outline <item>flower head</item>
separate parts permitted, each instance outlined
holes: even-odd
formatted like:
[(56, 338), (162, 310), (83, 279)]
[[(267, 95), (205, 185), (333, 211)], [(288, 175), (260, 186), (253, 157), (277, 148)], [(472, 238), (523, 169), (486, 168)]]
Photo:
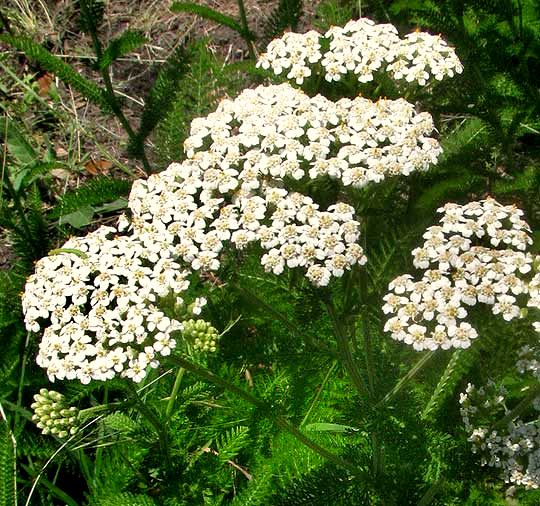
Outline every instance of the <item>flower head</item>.
[[(322, 65), (325, 80), (329, 82), (338, 81), (348, 74), (354, 74), (360, 83), (374, 81), (376, 72), (384, 72), (397, 82), (416, 83), (421, 86), (450, 77), (462, 72), (463, 68), (453, 48), (447, 45), (441, 37), (422, 32), (413, 32), (400, 39), (396, 28), (390, 24), (376, 24), (370, 19), (363, 18), (356, 20), (351, 20), (344, 27), (334, 26), (323, 35), (312, 30), (304, 34), (288, 32), (281, 37), (270, 42), (265, 53), (260, 56), (256, 66), (271, 70), (277, 75), (285, 74), (288, 79), (302, 85), (305, 78), (311, 76), (316, 65)], [(329, 47), (325, 53), (321, 51), (321, 47)]]
[[(468, 313), (467, 307), (482, 303), (492, 306), (492, 312), (508, 321), (520, 316), (522, 305), (521, 296), (529, 291), (530, 285), (523, 275), (530, 271), (533, 260), (531, 255), (522, 251), (533, 242), (528, 234), (530, 230), (526, 222), (522, 220), (522, 211), (512, 206), (504, 206), (492, 199), (461, 205), (450, 203), (439, 209), (442, 214), (439, 225), (428, 228), (423, 236), (425, 241), (422, 247), (413, 250), (413, 263), (424, 275), (417, 281), (410, 275), (403, 275), (393, 280), (389, 285), (389, 293), (384, 299), (383, 311), (390, 316), (391, 322), (397, 316), (402, 326), (398, 329), (387, 325), (384, 329), (391, 332), (393, 338), (414, 345), (416, 349), (467, 348), (477, 336), (477, 332), (465, 319)], [(411, 338), (411, 330), (423, 322), (432, 328), (430, 336), (423, 339)], [(535, 306), (536, 300), (533, 296), (529, 300), (529, 306)]]

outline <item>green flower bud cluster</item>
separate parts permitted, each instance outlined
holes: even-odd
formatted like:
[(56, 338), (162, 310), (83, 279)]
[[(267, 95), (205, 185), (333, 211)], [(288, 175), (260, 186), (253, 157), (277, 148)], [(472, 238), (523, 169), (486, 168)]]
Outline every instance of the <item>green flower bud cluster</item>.
[(78, 418), (79, 412), (78, 408), (67, 406), (63, 395), (55, 391), (42, 388), (39, 394), (34, 395), (34, 402), (31, 406), (35, 413), (32, 417), (32, 419), (45, 435), (49, 434), (54, 435), (60, 438), (65, 438), (76, 433), (78, 429)]
[(183, 337), (190, 342), (196, 351), (211, 352), (215, 352), (217, 339), (219, 338), (219, 333), (211, 324), (203, 320), (195, 320), (191, 319), (183, 322), (184, 329), (183, 330)]

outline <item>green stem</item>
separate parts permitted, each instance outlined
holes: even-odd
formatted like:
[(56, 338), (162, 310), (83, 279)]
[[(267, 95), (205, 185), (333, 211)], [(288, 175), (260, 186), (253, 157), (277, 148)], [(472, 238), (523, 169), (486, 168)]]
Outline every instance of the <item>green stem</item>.
[[(105, 86), (106, 96), (112, 111), (119, 121), (134, 147), (138, 145), (137, 156), (144, 166), (144, 170), (147, 175), (152, 174), (152, 170), (145, 153), (144, 147), (126, 118), (117, 99), (107, 67), (99, 69)], [(92, 15), (85, 0), (80, 2), (81, 10), (81, 14), (88, 22), (88, 26), (95, 54), (99, 63), (101, 61), (103, 53), (102, 46), (97, 34), (97, 28), (92, 21)]]
[(243, 37), (248, 47), (248, 51), (251, 59), (256, 60), (257, 58), (253, 45), (253, 43), (250, 39), (250, 32), (246, 14), (245, 10), (244, 1), (242, 0), (237, 0), (243, 31), (244, 32)]
[(303, 434), (297, 427), (293, 425), (284, 418), (275, 412), (275, 408), (255, 397), (246, 391), (221, 377), (216, 375), (207, 369), (178, 356), (169, 356), (169, 360), (177, 365), (207, 381), (223, 388), (229, 391), (253, 405), (265, 416), (271, 420), (279, 427), (287, 432), (303, 444), (321, 456), (339, 466), (348, 470), (354, 475), (368, 478), (367, 473), (359, 469), (352, 463), (340, 457), (320, 446), (314, 441)]
[[(17, 408), (23, 408), (22, 407), (22, 398), (24, 382), (26, 367), (26, 363), (29, 341), (31, 333), (27, 331), (27, 335), (24, 347), (24, 350), (22, 358), (21, 371), (21, 376), (19, 381), (17, 397)], [(15, 413), (14, 430), (17, 431), (19, 421), (20, 417), (20, 413), (19, 409), (17, 409)]]
[(136, 402), (136, 406), (139, 410), (155, 428), (158, 437), (160, 448), (165, 459), (166, 469), (172, 470), (171, 460), (169, 450), (168, 435), (162, 424), (156, 415), (146, 404), (140, 397), (131, 381), (129, 379), (127, 382), (128, 387), (127, 388), (128, 395)]
[(375, 407), (376, 408), (380, 407), (386, 404), (395, 397), (404, 386), (425, 366), (430, 359), (434, 356), (435, 352), (429, 352), (424, 355), (409, 371), (404, 377), (400, 379), (393, 389), (385, 395), (385, 397), (376, 404)]
[(24, 233), (27, 242), (33, 250), (33, 255), (36, 260), (41, 256), (39, 251), (35, 250), (32, 245), (36, 242), (30, 229), (24, 210), (22, 206), (21, 199), (19, 193), (15, 190), (10, 178), (9, 174), (6, 174), (3, 181), (7, 188), (8, 192), (12, 199), (17, 213), (19, 217)]
[(342, 360), (342, 363), (348, 372), (355, 387), (359, 394), (365, 394), (367, 390), (364, 380), (361, 376), (358, 369), (357, 364), (353, 356), (348, 337), (342, 323), (342, 318), (338, 316), (332, 301), (327, 299), (325, 302), (329, 316), (331, 317), (336, 337), (339, 353)]
[[(360, 317), (363, 332), (364, 344), (364, 352), (368, 382), (368, 388), (371, 401), (375, 400), (375, 361), (373, 355), (373, 343), (367, 307), (368, 277), (367, 269), (363, 268), (360, 272), (359, 277), (359, 298), (361, 302)], [(362, 244), (364, 255), (367, 255), (367, 247), (368, 227), (369, 221), (367, 215), (362, 226)]]
[(336, 352), (325, 343), (314, 338), (305, 333), (278, 311), (277, 311), (270, 305), (249, 290), (234, 283), (228, 285), (249, 299), (253, 303), (257, 304), (273, 317), (278, 320), (295, 335), (305, 340), (307, 344), (323, 352), (324, 353), (337, 358)]
[(317, 402), (323, 390), (338, 362), (334, 360), (320, 386), (317, 390), (316, 394), (307, 411), (304, 417), (299, 426), (301, 428), (305, 424)]
[[(103, 448), (98, 445), (96, 449), (92, 477), (93, 477), (92, 488), (97, 488), (98, 484), (96, 478), (100, 476), (102, 459), (103, 453)], [(106, 384), (102, 402), (103, 406), (108, 404), (109, 396), (109, 389)], [(104, 425), (100, 423), (98, 431), (98, 437), (101, 439), (104, 435)]]
[(166, 418), (169, 419), (171, 415), (174, 405), (176, 399), (178, 394), (183, 377), (185, 370), (184, 368), (179, 368), (178, 372), (176, 376), (172, 391), (166, 407)]
[(425, 493), (417, 504), (417, 506), (426, 506), (430, 504), (445, 483), (445, 478), (440, 477)]
[(373, 348), (371, 332), (368, 315), (364, 305), (362, 312), (361, 319), (364, 339), (365, 357), (368, 380), (368, 385), (370, 396), (373, 400), (375, 397), (375, 366), (373, 354)]
[(538, 383), (534, 386), (533, 386), (527, 396), (519, 403), (508, 413), (500, 420), (493, 425), (492, 430), (495, 430), (503, 428), (509, 423), (519, 416), (529, 408), (531, 404), (536, 398), (540, 397), (540, 383)]

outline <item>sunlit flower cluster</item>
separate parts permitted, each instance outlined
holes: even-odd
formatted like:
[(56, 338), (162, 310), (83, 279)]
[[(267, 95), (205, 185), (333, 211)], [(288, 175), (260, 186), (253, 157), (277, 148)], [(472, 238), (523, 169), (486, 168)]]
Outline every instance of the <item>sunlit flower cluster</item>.
[(413, 106), (404, 100), (380, 100), (375, 103), (361, 97), (333, 102), (321, 96), (311, 98), (287, 84), (245, 90), (236, 100), (224, 100), (213, 114), (194, 120), (185, 147), (188, 159), (180, 164), (174, 163), (164, 172), (134, 183), (129, 202), (133, 217), (134, 233), (164, 238), (162, 246), (196, 270), (209, 271), (220, 267), (219, 256), (226, 240), (241, 250), (251, 243), (258, 242), (266, 252), (261, 260), (267, 271), (279, 274), (286, 268), (302, 267), (311, 281), (318, 286), (327, 285), (331, 276), (340, 276), (354, 264), (366, 262), (362, 250), (358, 245), (359, 223), (354, 220), (352, 207), (340, 201), (323, 211), (310, 197), (283, 189), (287, 181), (315, 179), (323, 175), (339, 179), (344, 186), (362, 187), (389, 177), (425, 170), (436, 161), (441, 151), (439, 143), (429, 136), (433, 129), (432, 117), (426, 113), (416, 113)]
[(277, 75), (283, 74), (300, 85), (313, 73), (316, 65), (321, 65), (327, 82), (338, 81), (345, 75), (349, 73), (356, 75), (358, 80), (363, 83), (373, 81), (375, 72), (386, 72), (396, 81), (414, 82), (423, 86), (435, 79), (440, 81), (447, 76), (452, 77), (457, 73), (461, 73), (463, 68), (452, 47), (449, 47), (441, 37), (422, 32), (413, 32), (401, 39), (395, 27), (390, 24), (376, 24), (369, 19), (350, 20), (344, 27), (335, 26), (329, 29), (324, 35), (312, 30), (304, 34), (288, 32), (281, 37), (270, 42), (266, 52), (260, 56), (257, 65), (265, 69), (271, 69)]
[(34, 403), (30, 406), (34, 412), (32, 419), (45, 435), (49, 434), (54, 435), (60, 438), (65, 438), (76, 433), (78, 429), (78, 422), (79, 410), (75, 407), (71, 407), (67, 404), (63, 395), (55, 391), (42, 388), (39, 394), (34, 394)]
[(70, 239), (63, 247), (37, 262), (35, 272), (27, 281), (22, 301), (26, 325), (29, 330), (43, 333), (36, 361), (46, 371), (50, 380), (77, 379), (84, 383), (94, 380), (106, 380), (118, 375), (139, 382), (146, 374), (148, 367), (158, 367), (158, 356), (167, 356), (176, 345), (173, 333), (182, 329), (181, 323), (168, 317), (155, 305), (159, 297), (184, 291), (188, 288), (187, 272), (171, 259), (167, 248), (162, 248), (167, 235), (151, 238), (146, 237), (144, 242), (129, 236), (118, 235), (118, 231), (111, 227), (102, 227), (84, 237)]
[(396, 278), (389, 285), (389, 293), (384, 298), (383, 312), (392, 315), (385, 325), (385, 331), (391, 332), (393, 338), (411, 345), (417, 350), (459, 348), (467, 348), (478, 333), (466, 320), (468, 307), (481, 303), (491, 306), (492, 312), (508, 321), (520, 316), (521, 308), (525, 306), (528, 287), (527, 274), (531, 272), (533, 257), (524, 251), (532, 242), (527, 224), (522, 218), (523, 212), (514, 206), (504, 206), (491, 199), (482, 201), (461, 205), (450, 203), (439, 209), (443, 215), (438, 226), (429, 227), (423, 235), (425, 242), (423, 246), (412, 251), (414, 266), (422, 271), (422, 278), (418, 281), (408, 274)]
[[(472, 451), (481, 455), (481, 464), (501, 469), (504, 482), (525, 486), (530, 489), (540, 488), (540, 405), (540, 396), (533, 400), (531, 405), (536, 414), (525, 422), (520, 416), (512, 416), (507, 404), (508, 390), (503, 386), (489, 382), (485, 387), (479, 388), (469, 384), (465, 392), (460, 395), (461, 414), (469, 440), (472, 444)], [(520, 353), (520, 358), (516, 365), (519, 374), (535, 378), (536, 381), (540, 381), (540, 364), (538, 360), (539, 349), (525, 346)], [(497, 420), (502, 419), (506, 414), (510, 418), (507, 423), (497, 424)], [(533, 387), (529, 386), (525, 391)]]

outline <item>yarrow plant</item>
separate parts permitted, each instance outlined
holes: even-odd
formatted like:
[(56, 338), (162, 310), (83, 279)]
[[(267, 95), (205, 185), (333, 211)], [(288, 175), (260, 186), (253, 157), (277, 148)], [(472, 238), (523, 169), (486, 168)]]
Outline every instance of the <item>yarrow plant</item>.
[(534, 257), (525, 251), (532, 242), (529, 225), (522, 219), (523, 212), (514, 206), (503, 206), (491, 198), (483, 201), (460, 205), (451, 203), (438, 210), (443, 215), (438, 226), (429, 227), (423, 236), (426, 240), (423, 246), (412, 251), (414, 266), (422, 272), (422, 276), (417, 282), (409, 273), (392, 280), (388, 287), (390, 292), (384, 298), (383, 312), (391, 316), (383, 327), (395, 339), (411, 345), (417, 350), (429, 350), (455, 348), (467, 348), (479, 334), (466, 320), (468, 313), (467, 308), (481, 303), (490, 306), (493, 314), (502, 316), (504, 320), (509, 321), (520, 316), (522, 307), (536, 305), (539, 299), (527, 297), (530, 285), (527, 276), (531, 271)]
[[(508, 404), (509, 391), (502, 385), (498, 385), (491, 381), (486, 386), (478, 388), (469, 383), (465, 392), (460, 395), (461, 414), (472, 450), (481, 456), (481, 464), (500, 469), (505, 482), (524, 486), (530, 489), (538, 489), (540, 484), (540, 363), (538, 359), (539, 349), (527, 346), (521, 349), (516, 366), (518, 374), (529, 379), (529, 384), (524, 390), (530, 394), (524, 407), (532, 406), (534, 415), (524, 419), (519, 406), (511, 410)], [(500, 419), (499, 423), (493, 424), (496, 419)]]
[[(400, 38), (395, 27), (361, 19), (324, 33), (288, 34), (272, 42), (257, 64), (293, 82), (246, 89), (235, 98), (223, 100), (212, 114), (194, 120), (184, 145), (185, 159), (144, 180), (135, 181), (129, 197), (129, 217), (122, 217), (117, 228), (103, 227), (82, 238), (74, 238), (36, 264), (36, 272), (28, 279), (22, 303), (28, 330), (42, 333), (37, 360), (51, 381), (76, 379), (83, 383), (120, 377), (138, 382), (167, 358), (178, 369), (174, 385), (162, 418), (170, 423), (185, 369), (240, 396), (307, 447), (363, 478), (366, 472), (320, 447), (258, 398), (181, 355), (215, 353), (221, 333), (199, 316), (211, 289), (202, 281), (203, 293), (193, 299), (188, 291), (192, 275), (199, 274), (202, 280), (227, 274), (227, 267), (252, 254), (265, 272), (278, 276), (293, 268), (288, 289), (308, 290), (327, 311), (324, 323), (336, 337), (335, 355), (349, 374), (360, 398), (372, 408), (388, 402), (414, 374), (410, 374), (385, 396), (379, 395), (371, 332), (375, 330), (373, 300), (366, 276), (356, 275), (368, 260), (362, 242), (371, 232), (361, 210), (370, 207), (368, 189), (391, 181), (407, 192), (397, 179), (427, 171), (438, 159), (442, 151), (431, 115), (401, 97), (393, 101), (379, 96), (332, 99), (296, 88), (317, 73), (323, 86), (335, 86), (350, 73), (360, 85), (388, 77), (399, 83), (415, 83), (423, 87), (463, 71), (455, 52), (440, 37), (418, 32)], [(407, 273), (391, 281), (381, 310), (389, 316), (383, 330), (419, 351), (469, 347), (480, 333), (466, 320), (471, 307), (482, 304), (508, 322), (540, 307), (540, 276), (531, 249), (531, 231), (520, 209), (487, 199), (462, 205), (450, 203), (440, 208), (440, 224), (426, 229), (423, 246), (413, 250), (413, 265), (421, 272), (418, 279)], [(130, 382), (130, 401), (144, 412), (159, 436), (160, 447), (167, 455), (167, 433), (156, 416), (149, 415)], [(36, 419), (41, 425), (64, 415), (47, 405), (57, 394), (36, 398)], [(528, 485), (537, 475), (532, 463), (524, 472), (523, 459), (537, 459), (523, 449), (519, 456), (521, 479), (510, 471), (511, 481)], [(350, 344), (364, 326), (365, 372)], [(331, 183), (336, 198), (317, 203), (317, 183)], [(281, 313), (254, 295), (253, 299), (275, 316)], [(384, 451), (373, 437), (373, 463)], [(466, 398), (462, 398), (463, 410), (469, 409)], [(295, 325), (282, 317), (288, 328)]]
[(434, 79), (438, 81), (462, 72), (463, 68), (453, 48), (449, 47), (441, 37), (417, 31), (400, 38), (397, 30), (392, 24), (376, 24), (370, 19), (362, 18), (358, 20), (351, 20), (344, 27), (333, 26), (324, 35), (312, 30), (304, 34), (289, 32), (271, 42), (266, 51), (259, 59), (257, 65), (265, 69), (270, 69), (277, 75), (286, 74), (287, 79), (293, 80), (301, 86), (305, 79), (318, 72), (321, 66), (325, 81), (340, 81), (344, 75), (354, 74), (361, 83), (371, 82), (382, 75), (389, 75), (393, 80), (425, 86)]

